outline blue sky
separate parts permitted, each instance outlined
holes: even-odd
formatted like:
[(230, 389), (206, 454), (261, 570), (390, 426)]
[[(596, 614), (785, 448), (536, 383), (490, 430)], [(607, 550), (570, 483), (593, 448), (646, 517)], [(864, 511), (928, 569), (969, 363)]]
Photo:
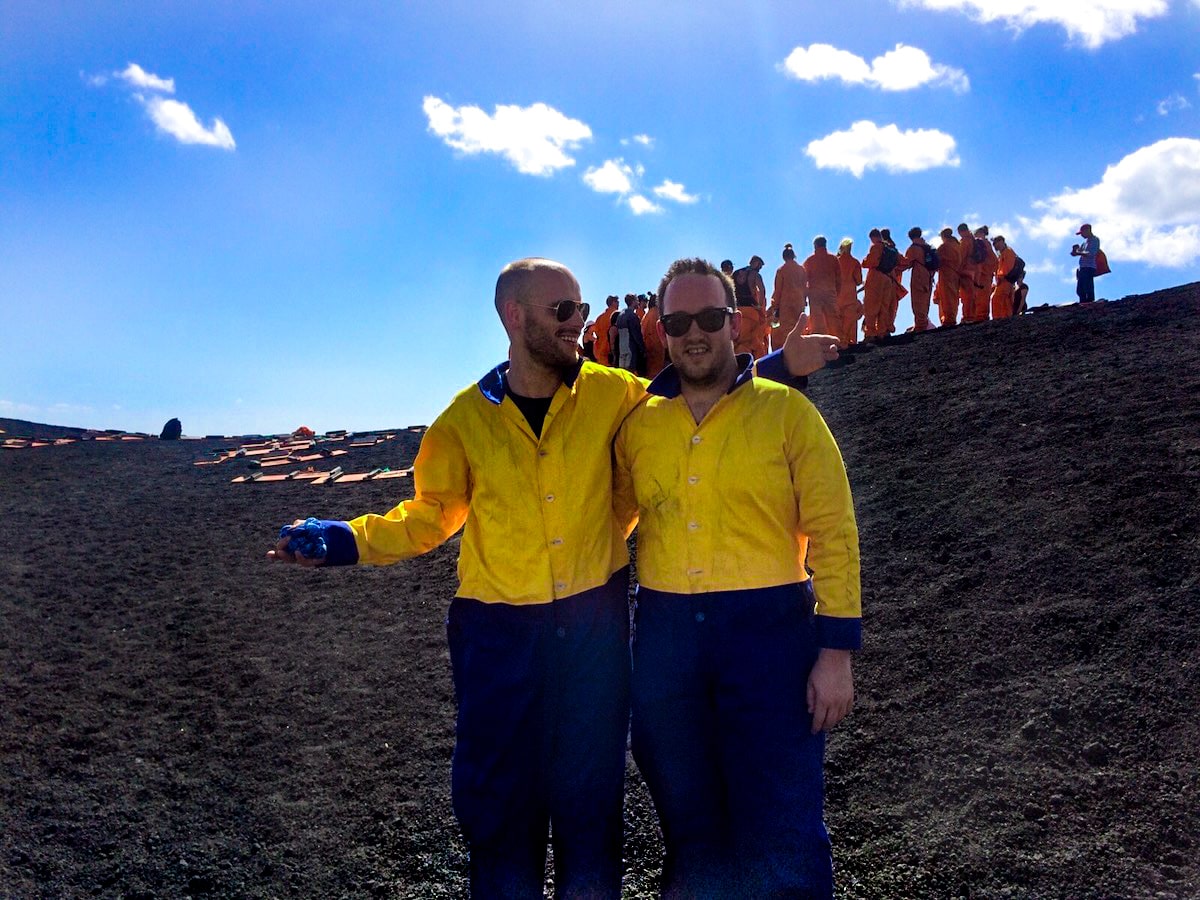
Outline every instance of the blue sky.
[(73, 425), (152, 431), (179, 415), (186, 434), (280, 432), (296, 427), (365, 429), (430, 422), (453, 395), (506, 356), (507, 342), (490, 300), (502, 264), (528, 254), (556, 257), (575, 270), (587, 299), (652, 289), (671, 260), (684, 255), (768, 259), (767, 281), (787, 240), (805, 250), (814, 235), (854, 236), (860, 257), (872, 226), (938, 228), (964, 220), (1004, 232), (1030, 267), (1031, 303), (1074, 302), (1069, 245), (1080, 222), (1092, 221), (1115, 272), (1097, 283), (1100, 296), (1116, 297), (1200, 279), (1200, 0), (889, 0), (838, 3), (531, 3), (109, 3), (0, 1), (0, 415)]

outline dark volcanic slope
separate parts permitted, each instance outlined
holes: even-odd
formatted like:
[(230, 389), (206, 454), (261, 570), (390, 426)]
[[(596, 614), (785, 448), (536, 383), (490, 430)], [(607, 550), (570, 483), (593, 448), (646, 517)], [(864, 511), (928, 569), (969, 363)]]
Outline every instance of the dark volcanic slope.
[[(854, 487), (863, 542), (866, 646), (857, 663), (860, 704), (830, 740), (828, 793), (840, 888), (849, 897), (1190, 897), (1200, 895), (1200, 737), (1197, 639), (1200, 635), (1200, 285), (1091, 309), (1057, 309), (866, 350), (814, 379), (811, 391), (842, 445)], [(392, 569), (310, 572), (266, 564), (263, 554), (277, 525), (308, 512), (340, 517), (389, 506), (412, 490), (405, 480), (345, 486), (227, 484), (236, 469), (190, 465), (214, 442), (89, 443), (0, 454), (0, 896), (455, 897), (463, 892), (464, 854), (447, 797), (454, 705), (441, 623), (454, 583), (455, 544)], [(655, 826), (635, 771), (631, 769), (627, 885), (632, 896), (650, 891), (658, 865)], [(353, 470), (410, 462), (417, 437), (404, 434), (397, 442), (355, 454)]]

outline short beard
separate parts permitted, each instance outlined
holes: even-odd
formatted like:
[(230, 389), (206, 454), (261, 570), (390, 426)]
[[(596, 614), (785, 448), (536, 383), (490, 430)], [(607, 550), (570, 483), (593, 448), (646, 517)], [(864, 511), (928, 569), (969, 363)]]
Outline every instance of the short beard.
[(562, 344), (554, 331), (548, 333), (544, 327), (539, 327), (531, 320), (527, 318), (522, 331), (522, 336), (527, 351), (533, 361), (547, 368), (557, 372), (564, 377), (572, 372), (578, 361), (578, 347), (572, 352)]

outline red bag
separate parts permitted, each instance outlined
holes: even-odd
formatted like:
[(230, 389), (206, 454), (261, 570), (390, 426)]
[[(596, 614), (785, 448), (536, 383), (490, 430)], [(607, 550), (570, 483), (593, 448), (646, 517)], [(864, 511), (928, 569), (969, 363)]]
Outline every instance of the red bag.
[(1096, 262), (1095, 275), (1096, 277), (1107, 274), (1111, 272), (1105, 253), (1100, 249), (1096, 254)]

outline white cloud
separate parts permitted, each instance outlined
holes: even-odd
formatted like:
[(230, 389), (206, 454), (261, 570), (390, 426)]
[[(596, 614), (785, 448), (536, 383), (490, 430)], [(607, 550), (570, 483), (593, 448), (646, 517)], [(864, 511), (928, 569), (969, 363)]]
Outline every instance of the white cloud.
[(227, 150), (233, 150), (237, 146), (229, 129), (221, 119), (214, 118), (211, 127), (205, 128), (188, 105), (179, 101), (155, 96), (145, 97), (138, 95), (138, 99), (143, 103), (150, 117), (159, 130), (186, 144), (198, 144), (212, 146)]
[(583, 141), (592, 139), (591, 129), (585, 123), (569, 117), (543, 103), (535, 103), (531, 106), (497, 105), (494, 114), (489, 115), (477, 106), (453, 107), (436, 97), (425, 96), (422, 108), (427, 117), (429, 130), (449, 146), (466, 154), (493, 153), (502, 155), (522, 174), (547, 176), (560, 169), (574, 165), (575, 161), (567, 152), (576, 150)]
[(826, 44), (812, 44), (807, 48), (796, 46), (781, 65), (783, 71), (794, 79), (811, 82), (827, 79), (837, 79), (849, 84), (860, 84), (889, 91), (904, 91), (927, 85), (949, 87), (957, 93), (969, 91), (969, 80), (962, 70), (933, 62), (924, 50), (902, 44), (869, 62), (851, 52)]
[(614, 193), (622, 195), (631, 193), (634, 189), (635, 170), (626, 164), (622, 158), (606, 160), (601, 166), (588, 168), (582, 177), (584, 182), (593, 190), (600, 193)]
[(817, 167), (848, 171), (860, 178), (867, 169), (881, 168), (892, 173), (914, 172), (942, 166), (956, 167), (960, 164), (955, 139), (950, 135), (935, 129), (900, 130), (894, 123), (880, 127), (870, 120), (861, 120), (852, 124), (848, 130), (835, 132), (807, 144), (806, 154), (813, 159)]
[(653, 189), (653, 193), (659, 197), (683, 204), (692, 204), (699, 200), (698, 195), (688, 194), (683, 184), (664, 179), (662, 183)]
[(1159, 102), (1156, 107), (1157, 113), (1161, 116), (1165, 116), (1173, 112), (1190, 108), (1191, 104), (1185, 97), (1178, 93), (1175, 93)]
[(651, 213), (660, 213), (664, 209), (659, 205), (639, 194), (636, 194), (628, 198), (628, 204), (630, 208), (635, 215), (641, 215)]
[(649, 149), (654, 147), (655, 139), (647, 134), (638, 134), (628, 138), (622, 138), (619, 143), (623, 146), (628, 146), (633, 142)]
[(982, 23), (1001, 22), (1015, 31), (1039, 24), (1053, 24), (1062, 27), (1071, 39), (1095, 50), (1108, 41), (1122, 38), (1137, 32), (1139, 20), (1160, 17), (1168, 12), (1168, 0), (1091, 0), (1083, 6), (1058, 0), (896, 0), (901, 7), (917, 7), (931, 10), (964, 12)]
[(1034, 205), (1042, 213), (1039, 219), (1021, 219), (1028, 232), (1054, 246), (1071, 239), (1082, 222), (1090, 222), (1110, 259), (1141, 262), (1156, 266), (1183, 267), (1200, 260), (1200, 139), (1168, 138), (1137, 150), (1106, 169), (1099, 183), (1087, 188), (1071, 189)]
[(112, 74), (135, 88), (159, 91), (172, 94), (175, 92), (174, 78), (163, 78), (147, 72), (135, 63), (130, 62), (124, 70)]

